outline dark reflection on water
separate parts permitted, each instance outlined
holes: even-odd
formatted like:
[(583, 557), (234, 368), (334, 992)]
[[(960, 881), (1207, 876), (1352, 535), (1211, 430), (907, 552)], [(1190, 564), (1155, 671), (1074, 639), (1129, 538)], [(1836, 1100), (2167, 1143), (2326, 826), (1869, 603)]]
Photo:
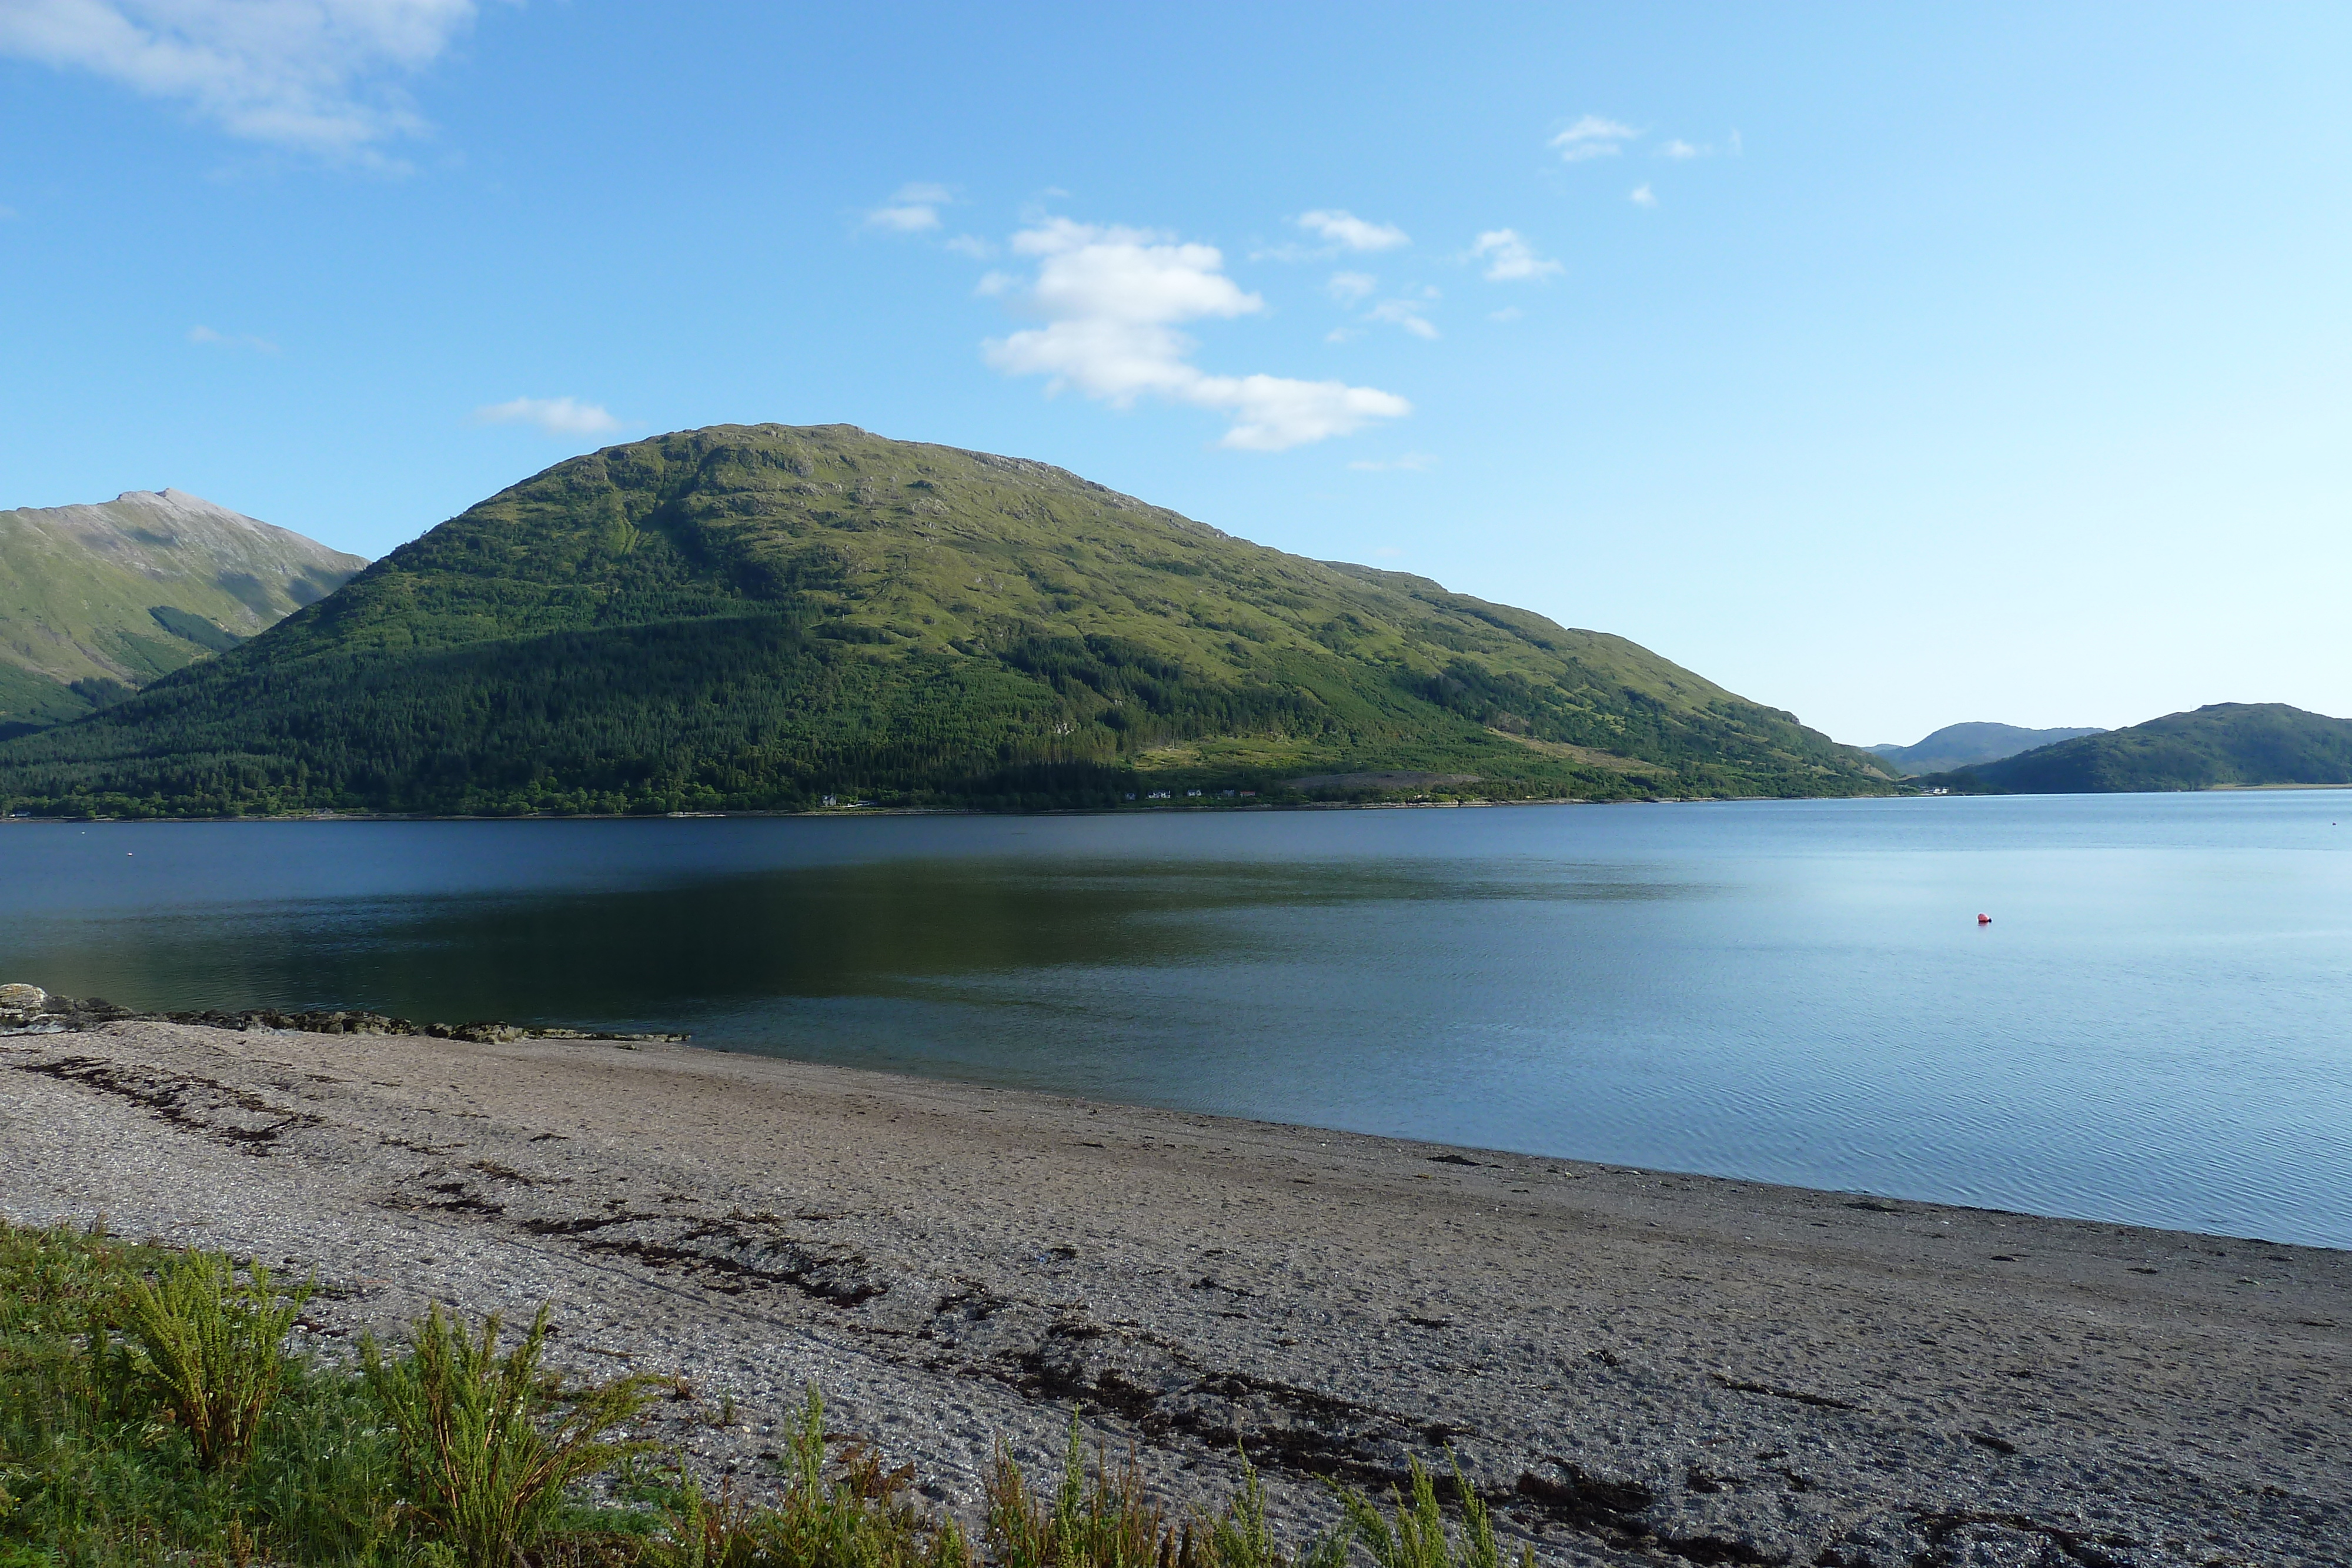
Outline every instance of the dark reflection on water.
[(690, 1029), (706, 1044), (1573, 1156), (2352, 1245), (2352, 854), (2344, 853), (2345, 797), (2314, 794), (1127, 818), (361, 824), (41, 825), (0, 827), (0, 975), (147, 1007), (349, 1005), (420, 1017)]
[(499, 1017), (526, 1021), (698, 1019), (765, 998), (919, 995), (943, 982), (1013, 972), (1247, 962), (1257, 918), (1357, 905), (1659, 899), (1685, 891), (1671, 883), (1623, 880), (1617, 868), (1549, 867), (1546, 877), (1449, 875), (1432, 868), (1234, 862), (1041, 869), (1026, 860), (968, 857), (729, 871), (669, 884), (231, 904), (224, 907), (110, 911), (87, 924), (25, 932), (22, 962), (58, 978), (86, 972), (123, 1000), (163, 1009), (209, 1006), (360, 1007), (420, 1017)]

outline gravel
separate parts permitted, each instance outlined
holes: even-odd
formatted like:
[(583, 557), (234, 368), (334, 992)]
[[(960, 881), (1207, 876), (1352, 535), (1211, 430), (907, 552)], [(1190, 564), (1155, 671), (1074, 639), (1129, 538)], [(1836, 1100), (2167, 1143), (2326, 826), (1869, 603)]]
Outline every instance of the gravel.
[(781, 1429), (814, 1383), (828, 1400), (828, 1424), (913, 1465), (939, 1504), (971, 1515), (996, 1442), (1033, 1467), (1057, 1464), (1072, 1420), (1181, 1502), (1221, 1500), (1237, 1478), (1236, 1442), (1266, 1471), (1279, 1523), (1303, 1532), (1336, 1517), (1322, 1475), (1381, 1490), (1415, 1457), (1441, 1469), (1452, 1459), (1546, 1563), (1881, 1565), (2346, 1564), (2352, 1538), (2352, 1254), (1533, 1158), (929, 1082), (667, 1045), (339, 1035), (131, 1021), (0, 1040), (0, 1212), (17, 1223), (90, 1222), (318, 1273), (307, 1332), (331, 1355), (364, 1332), (393, 1337), (430, 1301), (517, 1321), (552, 1302), (558, 1360), (579, 1372), (652, 1371), (677, 1380), (646, 1430), (756, 1492), (774, 1478)]

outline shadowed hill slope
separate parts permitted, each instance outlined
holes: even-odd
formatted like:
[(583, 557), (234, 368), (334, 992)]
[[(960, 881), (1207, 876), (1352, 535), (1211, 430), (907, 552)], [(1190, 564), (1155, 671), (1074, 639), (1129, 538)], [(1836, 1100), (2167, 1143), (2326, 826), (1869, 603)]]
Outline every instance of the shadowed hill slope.
[(1843, 794), (1890, 787), (1871, 759), (1628, 643), (1448, 591), (1423, 578), (1302, 559), (1246, 542), (1041, 464), (877, 437), (851, 427), (719, 426), (620, 445), (555, 465), (434, 529), (264, 635), (87, 721), (0, 746), (0, 798), (20, 808), (196, 813), (328, 808), (477, 812), (796, 808), (835, 794), (894, 803), (1027, 807), (1149, 801), (1158, 790), (1255, 789), (1263, 797), (1440, 792), (1491, 798)]
[(1990, 722), (1970, 722), (1944, 727), (1911, 746), (1883, 745), (1867, 747), (1870, 752), (1904, 775), (1940, 772), (1997, 761), (2027, 750), (2103, 732), (2095, 727), (2032, 729)]
[(1925, 780), (1971, 793), (2063, 793), (2189, 790), (2227, 787), (2352, 784), (2352, 722), (2276, 704), (2216, 704), (2126, 728), (2086, 737)]
[(234, 646), (304, 604), (318, 601), (350, 579), (366, 561), (178, 490), (128, 492), (107, 503), (0, 511), (0, 737), (77, 718), (183, 665)]

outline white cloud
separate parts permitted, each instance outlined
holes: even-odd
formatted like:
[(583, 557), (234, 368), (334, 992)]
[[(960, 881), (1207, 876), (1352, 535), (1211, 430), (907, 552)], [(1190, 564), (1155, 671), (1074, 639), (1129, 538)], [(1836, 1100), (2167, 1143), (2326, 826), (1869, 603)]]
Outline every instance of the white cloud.
[(425, 124), (391, 77), (420, 70), (438, 58), (476, 17), (476, 0), (0, 0), (0, 53), (96, 74), (155, 99), (182, 102), (234, 136), (337, 158), (389, 165), (372, 144), (424, 131)]
[(919, 233), (940, 226), (938, 208), (952, 200), (952, 193), (943, 185), (919, 183), (903, 185), (887, 204), (866, 213), (866, 225), (899, 233)]
[(1410, 240), (1404, 231), (1393, 225), (1376, 224), (1359, 218), (1342, 209), (1311, 211), (1301, 214), (1296, 221), (1299, 227), (1340, 248), (1357, 252), (1375, 252), (1409, 245)]
[(1744, 146), (1740, 132), (1735, 129), (1729, 132), (1727, 139), (1727, 148), (1730, 154), (1736, 157), (1743, 155)]
[(192, 345), (215, 345), (247, 348), (261, 352), (274, 355), (281, 351), (275, 343), (254, 335), (224, 333), (202, 324), (192, 327), (186, 335), (186, 340)]
[(938, 227), (940, 221), (935, 208), (922, 204), (900, 204), (882, 207), (868, 212), (866, 221), (868, 225), (902, 233), (916, 233)]
[(0, 222), (14, 221), (20, 217), (20, 214), (14, 207), (0, 204)]
[[(1391, 459), (1356, 461), (1348, 465), (1353, 470), (1366, 472), (1382, 472), (1392, 471), (1421, 472), (1434, 466), (1438, 461), (1436, 455), (1417, 452), (1408, 452)], [(1392, 555), (1402, 552), (1390, 550), (1382, 553)]]
[(1526, 314), (1519, 307), (1510, 306), (1490, 312), (1487, 319), (1499, 323), (1507, 323), (1519, 319)]
[(477, 423), (530, 423), (550, 435), (565, 436), (593, 435), (619, 430), (621, 423), (601, 405), (581, 402), (569, 396), (551, 399), (520, 397), (503, 403), (484, 406), (475, 410), (471, 419)]
[(1714, 150), (1711, 146), (1696, 145), (1680, 139), (1673, 139), (1658, 148), (1656, 155), (1675, 160), (1689, 160), (1711, 155)]
[(944, 249), (979, 260), (985, 260), (996, 255), (996, 246), (985, 239), (969, 234), (957, 235), (946, 241)]
[(1265, 301), (1227, 278), (1219, 249), (1147, 230), (1086, 225), (1056, 217), (1021, 232), (1010, 243), (1014, 254), (1038, 258), (1038, 272), (1019, 298), (1047, 324), (984, 344), (987, 362), (1009, 375), (1046, 375), (1050, 392), (1072, 385), (1087, 396), (1124, 409), (1146, 394), (1223, 413), (1234, 422), (1220, 444), (1232, 448), (1273, 451), (1350, 433), (1369, 423), (1411, 413), (1407, 400), (1376, 389), (1263, 375), (1213, 376), (1190, 361), (1197, 345), (1177, 328), (1190, 319), (1237, 318), (1264, 311)]
[(1490, 281), (1520, 281), (1539, 280), (1565, 270), (1559, 262), (1538, 257), (1525, 239), (1510, 228), (1480, 233), (1469, 254), (1471, 259), (1487, 263), (1485, 277)]
[(1633, 189), (1628, 199), (1634, 204), (1647, 208), (1654, 208), (1657, 204), (1657, 199), (1650, 184), (1645, 183)]
[(1327, 291), (1342, 305), (1352, 305), (1370, 296), (1377, 287), (1377, 278), (1368, 274), (1354, 272), (1341, 272), (1334, 275), (1327, 284)]
[(1559, 152), (1564, 162), (1581, 162), (1621, 153), (1623, 143), (1638, 137), (1642, 133), (1630, 126), (1589, 113), (1553, 138), (1549, 144)]
[(1435, 340), (1440, 337), (1439, 331), (1424, 316), (1426, 306), (1423, 300), (1396, 298), (1382, 301), (1366, 313), (1365, 319), (1396, 325), (1412, 334), (1428, 340)]

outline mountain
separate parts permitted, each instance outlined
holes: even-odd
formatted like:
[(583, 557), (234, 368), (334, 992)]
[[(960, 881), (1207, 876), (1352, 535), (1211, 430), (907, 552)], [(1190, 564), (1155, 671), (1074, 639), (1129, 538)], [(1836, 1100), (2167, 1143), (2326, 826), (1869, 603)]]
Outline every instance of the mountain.
[(366, 561), (177, 490), (127, 493), (108, 503), (0, 511), (0, 737), (81, 716), (173, 670), (229, 648), (346, 582)]
[(183, 814), (327, 808), (476, 813), (799, 808), (824, 799), (1005, 808), (1149, 802), (1158, 791), (1255, 789), (1260, 799), (1448, 794), (1496, 798), (1885, 793), (1892, 782), (1872, 759), (1624, 641), (1455, 593), (1420, 577), (1303, 559), (1249, 543), (1043, 464), (881, 438), (852, 427), (717, 426), (620, 445), (561, 464), (467, 510), (258, 637), (74, 725), (0, 744), (0, 799), (15, 809)]
[(2095, 727), (2029, 729), (1991, 722), (1970, 722), (1944, 727), (1912, 746), (1884, 744), (1866, 748), (1905, 775), (1941, 772), (1989, 762), (2075, 737), (2104, 733)]
[(2236, 786), (2352, 784), (2352, 722), (2276, 704), (2216, 704), (2125, 728), (2077, 738), (1985, 765), (1935, 776), (1926, 781), (1973, 793), (2063, 793), (2200, 789)]

